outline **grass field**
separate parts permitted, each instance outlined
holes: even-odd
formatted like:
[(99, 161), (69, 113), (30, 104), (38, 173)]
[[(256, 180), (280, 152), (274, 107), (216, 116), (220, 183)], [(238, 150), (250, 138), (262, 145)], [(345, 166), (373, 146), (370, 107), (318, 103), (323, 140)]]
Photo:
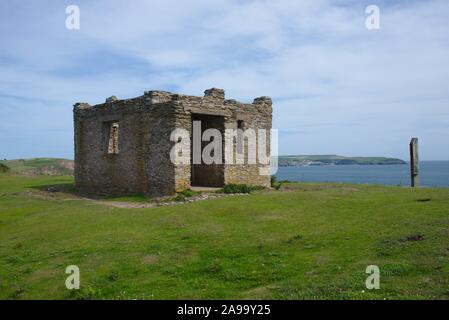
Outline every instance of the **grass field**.
[[(397, 187), (327, 184), (286, 184), (287, 190), (265, 191), (249, 195), (215, 199), (173, 206), (138, 209), (118, 208), (77, 197), (72, 194), (72, 176), (22, 176), (11, 174), (0, 174), (0, 299), (7, 299), (110, 299), (201, 299), (205, 298), (236, 299), (449, 299), (449, 189), (413, 189)], [(81, 288), (78, 292), (65, 289), (65, 267), (76, 264), (81, 270)], [(379, 265), (381, 274), (381, 287), (378, 291), (365, 289), (366, 269), (367, 265)], [(62, 184), (68, 192), (44, 192), (45, 186)], [(134, 197), (130, 201), (146, 201), (144, 197)]]

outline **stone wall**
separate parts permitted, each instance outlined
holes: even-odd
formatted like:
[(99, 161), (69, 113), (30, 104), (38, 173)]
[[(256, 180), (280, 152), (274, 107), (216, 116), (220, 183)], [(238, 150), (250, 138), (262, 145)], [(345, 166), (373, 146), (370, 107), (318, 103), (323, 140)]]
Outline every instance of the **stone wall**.
[[(225, 129), (236, 129), (238, 120), (244, 121), (244, 129), (251, 128), (255, 130), (260, 129), (265, 129), (269, 132), (272, 125), (272, 100), (268, 97), (262, 97), (255, 99), (252, 104), (241, 103), (234, 100), (225, 99), (223, 90), (213, 88), (205, 91), (205, 96), (201, 97), (182, 95), (176, 95), (177, 121), (177, 126), (185, 128), (191, 133), (191, 114), (215, 115), (224, 117), (225, 123)], [(226, 164), (224, 167), (224, 184), (235, 183), (270, 186), (270, 175), (260, 175), (259, 169), (263, 166), (259, 164), (230, 165)], [(189, 184), (191, 175), (191, 166), (179, 166), (176, 173), (182, 177), (176, 184), (177, 190), (182, 190)], [(270, 144), (269, 138), (267, 142), (268, 148), (268, 155)]]
[[(125, 194), (140, 193), (144, 191), (144, 184), (141, 178), (144, 172), (144, 157), (141, 142), (141, 116), (135, 110), (135, 104), (139, 104), (139, 99), (117, 101), (93, 108), (85, 104), (75, 106), (75, 182), (77, 188), (87, 193), (106, 194)], [(108, 154), (108, 137), (109, 125), (114, 122), (119, 122), (119, 154)]]
[[(191, 165), (174, 165), (170, 160), (170, 151), (175, 143), (170, 141), (170, 133), (176, 128), (182, 128), (192, 133), (192, 114), (199, 114), (223, 117), (224, 128), (236, 128), (239, 120), (243, 121), (244, 129), (255, 128), (271, 129), (272, 106), (270, 97), (257, 98), (251, 105), (225, 99), (223, 90), (213, 88), (205, 91), (205, 97), (190, 96), (158, 91), (147, 91), (143, 96), (131, 99), (119, 100), (115, 97), (108, 98), (106, 103), (94, 106), (84, 103), (77, 103), (74, 107), (75, 147), (75, 186), (82, 192), (98, 194), (135, 194), (144, 193), (154, 196), (168, 195), (191, 187)], [(222, 171), (224, 183), (241, 183), (270, 186), (270, 175), (259, 175), (260, 164), (247, 165), (224, 165)], [(109, 125), (119, 122), (118, 154), (108, 154), (108, 139)]]
[[(77, 104), (74, 109), (75, 127), (75, 182), (78, 189), (83, 192), (97, 194), (142, 194), (161, 195), (172, 193), (174, 189), (174, 166), (165, 155), (172, 149), (169, 140), (170, 134), (174, 127), (174, 110), (171, 105), (171, 100), (164, 101), (150, 91), (143, 96), (135, 99), (111, 101), (100, 105)], [(113, 122), (119, 122), (119, 152), (115, 154), (108, 154), (107, 138), (107, 125)]]

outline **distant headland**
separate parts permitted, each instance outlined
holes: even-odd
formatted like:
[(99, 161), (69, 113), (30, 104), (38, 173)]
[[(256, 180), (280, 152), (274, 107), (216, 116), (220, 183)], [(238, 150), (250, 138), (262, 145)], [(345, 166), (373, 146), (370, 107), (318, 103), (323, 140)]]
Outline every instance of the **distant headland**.
[(290, 155), (286, 156), (278, 156), (278, 165), (282, 167), (289, 166), (310, 166), (333, 165), (390, 165), (405, 164), (407, 163), (403, 160), (395, 158), (377, 157), (350, 157), (335, 155)]

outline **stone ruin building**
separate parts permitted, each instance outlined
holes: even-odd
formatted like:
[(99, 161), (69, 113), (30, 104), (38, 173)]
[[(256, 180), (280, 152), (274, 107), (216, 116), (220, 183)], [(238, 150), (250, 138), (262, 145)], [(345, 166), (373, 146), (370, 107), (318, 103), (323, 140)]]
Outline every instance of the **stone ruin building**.
[[(86, 103), (75, 103), (74, 109), (75, 171), (75, 186), (80, 192), (105, 195), (138, 194), (146, 194), (152, 196), (161, 196), (174, 194), (194, 186), (209, 187), (221, 187), (226, 184), (233, 183), (266, 186), (270, 185), (270, 174), (261, 175), (259, 170), (267, 164), (214, 164), (191, 164), (175, 164), (170, 159), (170, 152), (175, 143), (170, 139), (172, 131), (176, 128), (182, 128), (192, 134), (192, 121), (201, 121), (201, 131), (211, 128), (217, 128), (222, 134), (226, 128), (239, 128), (243, 130), (250, 128), (262, 128), (270, 132), (272, 121), (272, 100), (268, 97), (255, 98), (253, 103), (242, 103), (225, 98), (224, 90), (213, 88), (205, 91), (204, 97), (191, 96), (160, 91), (148, 91), (138, 98), (119, 100), (114, 96), (107, 99), (105, 103), (92, 106)], [(270, 142), (268, 138), (267, 154), (270, 155)]]

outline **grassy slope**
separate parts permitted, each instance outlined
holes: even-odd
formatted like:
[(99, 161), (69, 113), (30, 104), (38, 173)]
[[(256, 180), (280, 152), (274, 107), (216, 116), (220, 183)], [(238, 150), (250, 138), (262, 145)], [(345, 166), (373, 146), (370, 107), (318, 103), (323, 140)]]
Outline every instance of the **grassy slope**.
[(30, 159), (25, 159), (5, 160), (1, 160), (0, 163), (2, 163), (6, 165), (11, 168), (11, 170), (15, 172), (19, 172), (28, 170), (45, 166), (55, 164), (57, 160), (61, 160), (60, 159), (50, 158), (34, 158)]
[(348, 157), (336, 155), (290, 155), (286, 156), (279, 156), (278, 163), (282, 163), (286, 161), (302, 161), (306, 160), (311, 161), (317, 161), (325, 163), (329, 163), (340, 162), (343, 160), (358, 164), (376, 164), (395, 163), (399, 163), (404, 162), (400, 159), (381, 157)]
[[(296, 191), (263, 193), (246, 196), (210, 200), (183, 205), (148, 209), (122, 209), (105, 206), (63, 195), (43, 196), (37, 188), (54, 183), (71, 184), (73, 178), (43, 176), (27, 177), (2, 174), (0, 178), (0, 298), (152, 298), (156, 299), (171, 298), (358, 298), (380, 299), (387, 298), (449, 298), (449, 189), (413, 189), (395, 187), (303, 184), (290, 184)], [(74, 295), (65, 290), (65, 266), (77, 264), (81, 270), (81, 291)], [(365, 290), (365, 267), (371, 263), (381, 267), (381, 289), (376, 291)], [(403, 241), (407, 236), (418, 233), (425, 235), (423, 241)]]
[(53, 168), (59, 171), (63, 174), (68, 174), (72, 172), (66, 168), (60, 166), (60, 161), (73, 161), (71, 160), (62, 159), (56, 158), (33, 158), (31, 159), (26, 159), (4, 160), (0, 160), (0, 162), (6, 165), (10, 168), (12, 173), (21, 173), (33, 170), (40, 169), (49, 168)]

